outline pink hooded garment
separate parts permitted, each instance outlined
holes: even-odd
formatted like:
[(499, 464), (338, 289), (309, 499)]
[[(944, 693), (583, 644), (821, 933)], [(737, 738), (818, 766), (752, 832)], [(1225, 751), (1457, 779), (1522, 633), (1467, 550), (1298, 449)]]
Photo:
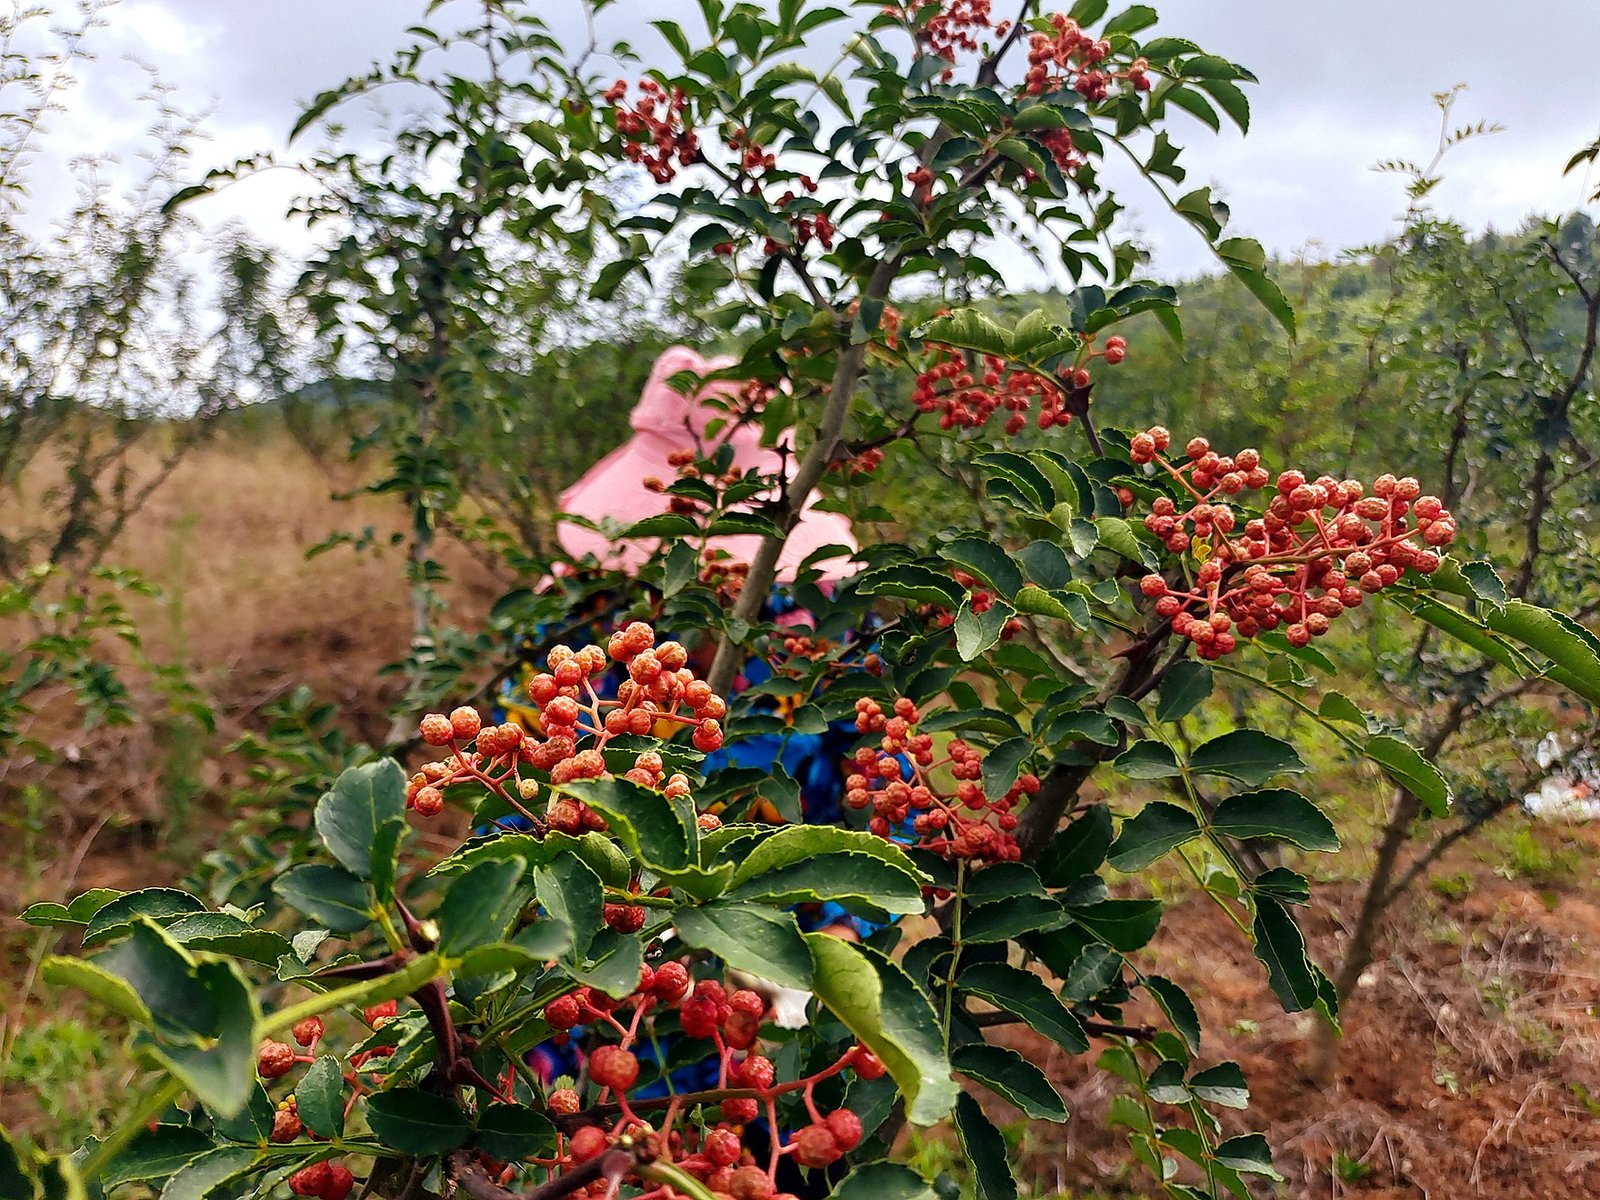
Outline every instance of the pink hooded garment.
[[(667, 498), (644, 488), (643, 479), (653, 477), (669, 483), (678, 475), (667, 459), (673, 452), (687, 448), (707, 450), (724, 435), (707, 442), (706, 427), (724, 413), (674, 390), (667, 384), (673, 375), (687, 371), (700, 375), (732, 365), (733, 358), (706, 359), (690, 348), (675, 345), (660, 354), (630, 419), (633, 437), (595, 464), (561, 495), (562, 511), (598, 522), (606, 518), (625, 525), (666, 511)], [(848, 521), (838, 514), (816, 511), (809, 500), (780, 555), (777, 574), (780, 581), (793, 581), (806, 557), (824, 546), (842, 546), (852, 553), (858, 548)], [(557, 527), (562, 547), (576, 559), (591, 553), (604, 566), (635, 570), (650, 556), (647, 542), (613, 542), (599, 531), (565, 521)], [(727, 436), (736, 466), (747, 472), (777, 473), (784, 465), (779, 454), (760, 445), (760, 430), (746, 424)], [(761, 540), (756, 534), (713, 538), (710, 544), (747, 563), (754, 556)], [(847, 554), (814, 563), (825, 579), (838, 579), (850, 570)], [(738, 385), (724, 381), (707, 385), (701, 395), (732, 396)]]

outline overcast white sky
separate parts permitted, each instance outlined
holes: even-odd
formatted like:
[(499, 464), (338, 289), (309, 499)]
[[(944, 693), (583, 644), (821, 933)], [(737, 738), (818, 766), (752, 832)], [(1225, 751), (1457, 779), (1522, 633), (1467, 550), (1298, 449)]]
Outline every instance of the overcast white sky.
[[(1461, 81), (1471, 86), (1456, 108), (1461, 121), (1496, 120), (1507, 130), (1453, 154), (1435, 207), (1473, 227), (1513, 225), (1530, 212), (1574, 209), (1597, 181), (1560, 174), (1569, 156), (1600, 133), (1600, 0), (1527, 0), (1510, 7), (1497, 0), (1157, 0), (1163, 33), (1185, 36), (1254, 70), (1262, 82), (1250, 91), (1255, 120), (1248, 138), (1226, 129), (1221, 137), (1180, 115), (1174, 137), (1186, 147), (1192, 185), (1210, 182), (1233, 207), (1233, 233), (1258, 237), (1271, 251), (1289, 255), (1311, 244), (1324, 254), (1381, 238), (1404, 203), (1399, 181), (1368, 169), (1380, 158), (1429, 156), (1437, 128), (1430, 95)], [(51, 158), (116, 152), (134, 144), (148, 116), (132, 102), (143, 83), (128, 54), (156, 67), (187, 105), (211, 105), (210, 142), (200, 148), (200, 168), (282, 145), (302, 101), (402, 45), (405, 27), (422, 19), (423, 0), (121, 0), (93, 42), (99, 58), (87, 66), (50, 140)], [(207, 221), (242, 220), (261, 234), (294, 245), (299, 239), (280, 217), (292, 183), (282, 178), (259, 180), (204, 203)], [(1177, 277), (1208, 268), (1200, 243), (1135, 189), (1125, 196), (1156, 255), (1155, 273)], [(612, 11), (609, 33), (632, 37), (646, 54), (658, 43), (644, 21), (669, 16), (698, 27), (694, 0), (626, 0)], [(582, 27), (579, 0), (540, 0), (548, 21), (573, 34)], [(33, 196), (41, 216), (68, 195), (46, 163)], [(829, 26), (819, 36), (838, 41), (840, 26)]]

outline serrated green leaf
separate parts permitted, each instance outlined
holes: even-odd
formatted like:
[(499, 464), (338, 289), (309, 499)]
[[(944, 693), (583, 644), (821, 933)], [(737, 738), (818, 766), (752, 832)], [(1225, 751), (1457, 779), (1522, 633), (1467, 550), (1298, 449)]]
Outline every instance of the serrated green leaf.
[(950, 1074), (938, 1018), (928, 1000), (901, 967), (869, 947), (854, 945), (824, 933), (804, 934), (813, 956), (814, 992), (818, 999), (879, 1057), (905, 1098), (907, 1118), (916, 1125), (932, 1125), (949, 1114), (958, 1090)]
[(1123, 822), (1117, 840), (1110, 849), (1108, 860), (1112, 866), (1124, 871), (1140, 870), (1175, 848), (1198, 836), (1201, 832), (1199, 824), (1191, 813), (1176, 805), (1162, 801), (1155, 801), (1145, 805), (1134, 817)]
[(275, 881), (272, 888), (287, 904), (305, 914), (333, 933), (347, 933), (366, 928), (373, 921), (370, 908), (372, 901), (366, 883), (342, 868), (310, 863), (296, 868)]
[(1037, 974), (1003, 963), (990, 962), (973, 964), (961, 972), (956, 985), (962, 991), (1022, 1019), (1028, 1026), (1054, 1041), (1069, 1053), (1078, 1054), (1088, 1051), (1089, 1041), (1081, 1024)]
[(1264, 789), (1227, 797), (1218, 806), (1209, 824), (1217, 832), (1233, 838), (1275, 837), (1309, 850), (1329, 852), (1339, 850), (1340, 842), (1332, 823), (1309, 799), (1289, 789)]
[(793, 913), (763, 905), (723, 903), (680, 909), (673, 916), (679, 937), (688, 947), (708, 950), (730, 966), (790, 988), (810, 990), (812, 978), (812, 960)]
[(1432, 816), (1439, 818), (1448, 815), (1452, 799), (1452, 792), (1448, 782), (1436, 766), (1423, 757), (1416, 748), (1394, 736), (1378, 735), (1368, 739), (1362, 751), (1393, 780), (1412, 794)]
[(1018, 1188), (1007, 1161), (1005, 1139), (984, 1114), (977, 1102), (970, 1094), (962, 1093), (956, 1101), (955, 1124), (963, 1153), (973, 1172), (976, 1200), (1017, 1200)]
[(1302, 773), (1307, 769), (1292, 746), (1280, 739), (1255, 729), (1238, 729), (1209, 740), (1194, 750), (1189, 759), (1189, 769), (1198, 774), (1220, 775), (1236, 779), (1252, 787), (1258, 787), (1275, 775), (1287, 773)]
[(344, 1095), (344, 1080), (340, 1062), (334, 1055), (321, 1055), (307, 1070), (295, 1087), (295, 1095), (298, 1113), (306, 1128), (313, 1133), (326, 1138), (335, 1138), (343, 1135), (345, 1114)]
[(448, 1098), (414, 1088), (398, 1088), (372, 1094), (366, 1102), (366, 1116), (374, 1134), (384, 1145), (419, 1158), (441, 1155), (466, 1144), (472, 1133), (472, 1126), (459, 1104)]
[(391, 758), (342, 771), (331, 790), (321, 797), (316, 807), (314, 820), (318, 834), (329, 851), (344, 868), (361, 879), (370, 879), (373, 873), (375, 840), (385, 825), (404, 818), (406, 775), (402, 768)]
[(692, 806), (671, 801), (663, 794), (620, 777), (563, 784), (560, 791), (578, 798), (605, 818), (612, 833), (642, 862), (654, 869), (672, 871), (698, 866), (698, 830)]
[(501, 940), (521, 906), (515, 900), (526, 866), (521, 859), (481, 863), (456, 879), (451, 885), (435, 916), (440, 931), (438, 951), (444, 957), (457, 957), (473, 947)]
[(1015, 1050), (985, 1043), (971, 1043), (952, 1051), (951, 1062), (953, 1069), (983, 1084), (1031, 1118), (1063, 1123), (1069, 1116), (1065, 1104), (1045, 1073)]

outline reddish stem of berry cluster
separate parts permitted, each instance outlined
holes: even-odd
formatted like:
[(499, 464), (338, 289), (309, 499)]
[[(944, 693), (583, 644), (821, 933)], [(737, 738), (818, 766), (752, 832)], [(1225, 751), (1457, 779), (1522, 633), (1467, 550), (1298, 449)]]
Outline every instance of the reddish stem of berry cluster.
[[(570, 1136), (559, 1143), (554, 1158), (537, 1162), (553, 1174), (593, 1159), (613, 1146), (646, 1143), (653, 1161), (671, 1163), (733, 1200), (775, 1200), (779, 1163), (786, 1154), (805, 1167), (826, 1167), (860, 1144), (861, 1120), (847, 1108), (823, 1114), (815, 1102), (816, 1085), (849, 1069), (864, 1078), (877, 1078), (885, 1068), (866, 1047), (853, 1046), (823, 1070), (795, 1080), (779, 1081), (772, 1059), (761, 1053), (760, 1032), (768, 1005), (757, 993), (742, 989), (730, 991), (714, 979), (693, 983), (684, 964), (670, 960), (653, 969), (646, 965), (634, 993), (620, 1001), (587, 987), (549, 1001), (542, 1015), (553, 1028), (564, 1031), (583, 1023), (617, 1038), (590, 1051), (584, 1067), (589, 1080), (600, 1089), (596, 1103), (586, 1111), (575, 1088), (556, 1088), (546, 1099), (547, 1107)], [(654, 1038), (650, 1025), (665, 1012), (674, 1012), (685, 1035), (714, 1043), (719, 1079), (712, 1089), (634, 1104), (628, 1094), (640, 1077), (640, 1064), (633, 1047)], [(781, 1143), (773, 1139), (765, 1162), (758, 1162), (742, 1142), (742, 1127), (765, 1115), (769, 1129), (778, 1129), (777, 1099), (799, 1091), (811, 1122)], [(716, 1123), (677, 1128), (678, 1118), (700, 1105), (718, 1105)], [(600, 1181), (592, 1194), (613, 1197), (622, 1180)], [(641, 1112), (666, 1109), (656, 1125), (645, 1120)], [(645, 1193), (665, 1200), (671, 1189), (661, 1187)]]
[[(656, 644), (655, 630), (642, 621), (611, 634), (607, 648), (592, 644), (575, 651), (563, 645), (549, 651), (548, 669), (528, 682), (528, 696), (539, 712), (540, 738), (514, 723), (483, 727), (477, 710), (462, 706), (447, 716), (429, 713), (419, 725), (423, 741), (452, 750), (452, 758), (425, 765), (408, 787), (408, 803), (427, 816), (443, 807), (442, 787), (472, 780), (488, 788), (523, 815), (534, 816), (523, 804), (539, 796), (539, 782), (520, 773), (525, 765), (546, 772), (555, 788), (574, 781), (599, 779), (609, 774), (603, 753), (610, 742), (623, 734), (642, 736), (691, 728), (693, 746), (708, 753), (721, 747), (727, 704), (687, 667), (687, 650), (675, 640)], [(681, 772), (667, 776), (661, 754), (645, 750), (623, 777), (675, 799), (691, 795), (690, 781)], [(574, 797), (556, 796), (542, 820), (549, 828), (569, 833), (605, 829), (604, 820)], [(628, 677), (618, 688), (616, 699), (603, 699), (593, 686), (610, 668), (612, 660), (626, 665)]]
[[(892, 717), (875, 701), (864, 697), (856, 702), (856, 727), (860, 732), (882, 734), (878, 747), (864, 746), (854, 753), (856, 772), (846, 780), (846, 802), (854, 809), (873, 808), (869, 828), (883, 838), (894, 838), (908, 820), (921, 846), (946, 857), (987, 861), (1016, 861), (1021, 852), (1012, 833), (1019, 823), (1013, 809), (1022, 797), (1037, 794), (1041, 782), (1032, 774), (1023, 774), (1001, 798), (989, 800), (981, 784), (983, 755), (959, 739), (951, 740), (944, 758), (935, 758), (932, 736), (916, 730), (920, 712), (909, 698), (896, 699)], [(935, 773), (943, 769), (955, 780), (953, 789), (940, 786)]]
[(1174, 632), (1193, 641), (1200, 656), (1214, 659), (1235, 649), (1239, 639), (1282, 626), (1290, 643), (1298, 648), (1328, 631), (1332, 620), (1411, 571), (1424, 576), (1439, 568), (1439, 550), (1457, 534), (1454, 518), (1437, 497), (1422, 495), (1418, 480), (1384, 474), (1370, 485), (1323, 476), (1311, 482), (1297, 469), (1278, 474), (1273, 495), (1259, 516), (1249, 517), (1235, 536), (1240, 515), (1226, 498), (1266, 487), (1271, 477), (1252, 448), (1231, 456), (1216, 455), (1205, 438), (1193, 438), (1185, 448), (1186, 462), (1176, 465), (1162, 454), (1172, 442), (1167, 429), (1155, 427), (1131, 439), (1133, 462), (1152, 465), (1179, 485), (1189, 498), (1182, 505), (1166, 496), (1156, 498), (1143, 524), (1175, 554), (1189, 553), (1199, 561), (1190, 586), (1174, 585), (1157, 573), (1142, 578), (1142, 594), (1155, 599), (1157, 614), (1171, 619)]

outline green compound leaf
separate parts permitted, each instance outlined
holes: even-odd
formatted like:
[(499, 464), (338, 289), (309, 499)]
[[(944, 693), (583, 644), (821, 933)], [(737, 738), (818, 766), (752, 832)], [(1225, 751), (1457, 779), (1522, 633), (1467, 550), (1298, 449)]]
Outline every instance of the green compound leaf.
[(440, 929), (438, 951), (442, 956), (455, 957), (474, 947), (500, 940), (521, 907), (515, 900), (525, 869), (522, 859), (511, 858), (502, 861), (482, 863), (463, 874), (452, 883), (434, 917)]
[(298, 1114), (307, 1129), (324, 1138), (342, 1137), (344, 1129), (344, 1080), (340, 1062), (334, 1055), (322, 1055), (309, 1067), (295, 1088)]
[(1368, 738), (1362, 752), (1378, 765), (1392, 780), (1415, 796), (1432, 817), (1439, 818), (1448, 815), (1452, 800), (1452, 792), (1448, 782), (1436, 766), (1430, 762), (1412, 745), (1396, 737), (1385, 734)]
[(1318, 999), (1319, 983), (1316, 973), (1308, 962), (1303, 936), (1288, 910), (1280, 902), (1257, 895), (1255, 918), (1252, 931), (1256, 956), (1267, 969), (1270, 985), (1286, 1011), (1295, 1012), (1312, 1007)]
[(143, 916), (165, 926), (185, 916), (206, 912), (206, 906), (202, 901), (186, 892), (170, 888), (150, 888), (120, 895), (98, 909), (88, 921), (82, 939), (83, 948), (89, 948), (127, 935), (135, 919)]
[(607, 821), (611, 832), (644, 864), (656, 870), (675, 871), (698, 866), (698, 827), (692, 806), (670, 800), (663, 794), (625, 779), (613, 777), (565, 784), (558, 790), (575, 797), (600, 813)]
[(1201, 829), (1194, 816), (1185, 809), (1165, 801), (1155, 801), (1145, 805), (1136, 815), (1122, 824), (1117, 840), (1110, 849), (1107, 860), (1118, 870), (1131, 871), (1142, 869), (1172, 850), (1200, 835)]
[(603, 919), (604, 896), (600, 880), (584, 861), (575, 855), (569, 854), (557, 858), (547, 866), (537, 868), (534, 873), (536, 894), (540, 904), (552, 919), (561, 923), (570, 931), (575, 952), (581, 954), (586, 952)]
[(1022, 1019), (1033, 1029), (1054, 1041), (1071, 1054), (1085, 1053), (1089, 1047), (1088, 1037), (1080, 1022), (1061, 1002), (1040, 977), (1032, 972), (1003, 963), (979, 963), (967, 968), (958, 976), (957, 985), (961, 991)]
[(909, 1167), (889, 1162), (875, 1162), (854, 1167), (838, 1184), (829, 1195), (828, 1200), (935, 1200), (937, 1194), (925, 1179)]
[(364, 929), (372, 922), (371, 907), (372, 900), (367, 886), (361, 879), (339, 867), (312, 864), (297, 867), (274, 882), (273, 889), (287, 904), (305, 914), (333, 933), (349, 933)]

